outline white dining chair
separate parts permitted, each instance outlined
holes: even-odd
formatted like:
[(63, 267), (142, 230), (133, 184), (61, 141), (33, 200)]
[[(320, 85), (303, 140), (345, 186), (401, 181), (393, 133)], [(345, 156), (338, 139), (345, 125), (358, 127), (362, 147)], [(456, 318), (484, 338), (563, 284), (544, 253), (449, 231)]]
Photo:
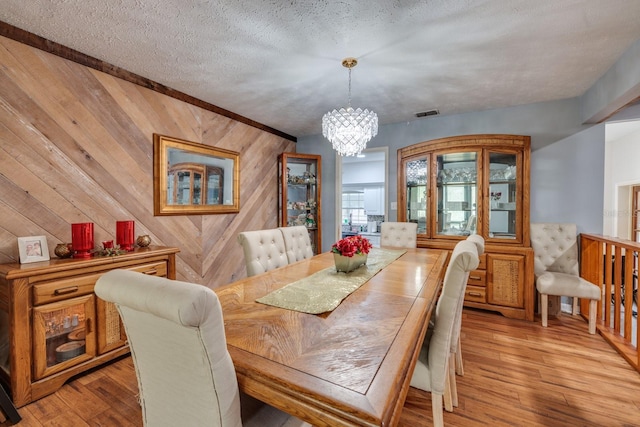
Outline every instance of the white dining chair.
[(383, 246), (406, 248), (417, 248), (417, 223), (407, 222), (381, 222), (380, 246), (385, 247)]
[(548, 322), (548, 295), (573, 297), (573, 315), (577, 314), (578, 298), (590, 299), (589, 312), (589, 334), (596, 334), (596, 320), (597, 302), (603, 297), (600, 287), (584, 279), (579, 276), (579, 267), (577, 233), (577, 225), (569, 223), (531, 223), (531, 243), (534, 253), (534, 272), (536, 280), (536, 288), (540, 295), (542, 326), (547, 328)]
[(290, 227), (280, 227), (279, 229), (283, 235), (287, 258), (289, 264), (313, 257), (314, 254), (308, 230), (305, 226), (294, 226)]
[[(456, 311), (455, 323), (452, 331), (452, 335), (450, 351), (449, 372), (450, 380), (450, 392), (453, 407), (458, 407), (457, 385), (455, 375), (464, 376), (464, 370), (460, 338), (465, 291), (464, 290), (458, 304)], [(484, 254), (485, 242), (481, 236), (476, 234), (471, 234), (466, 240), (476, 245), (477, 253), (479, 257)]]
[(227, 349), (222, 311), (216, 294), (205, 286), (162, 278), (128, 270), (113, 270), (100, 277), (95, 286), (95, 293), (101, 299), (114, 303), (122, 319), (131, 351), (139, 388), (139, 397), (144, 425), (154, 427), (193, 426), (244, 427), (251, 426), (308, 426), (310, 425), (277, 409), (248, 397), (240, 393), (232, 360)]
[(252, 276), (287, 265), (289, 262), (286, 251), (283, 234), (278, 228), (272, 229), (240, 232), (238, 235), (238, 241), (242, 246), (244, 254), (247, 276)]
[(411, 381), (411, 386), (431, 393), (433, 420), (434, 426), (438, 427), (443, 426), (443, 396), (446, 411), (452, 411), (451, 389), (449, 369), (451, 344), (457, 314), (457, 308), (463, 298), (469, 273), (478, 267), (479, 261), (476, 245), (469, 241), (463, 240), (456, 244), (451, 256), (445, 275), (442, 290), (435, 308), (435, 316), (433, 332), (430, 337), (426, 337), (417, 362)]

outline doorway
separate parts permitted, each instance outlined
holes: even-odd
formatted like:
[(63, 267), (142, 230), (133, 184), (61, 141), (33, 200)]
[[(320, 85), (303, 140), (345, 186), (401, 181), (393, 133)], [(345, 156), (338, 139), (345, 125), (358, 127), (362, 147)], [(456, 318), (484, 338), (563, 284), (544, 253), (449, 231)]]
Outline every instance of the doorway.
[(338, 195), (336, 205), (336, 240), (348, 235), (362, 234), (370, 238), (374, 244), (378, 240), (380, 223), (386, 220), (387, 216), (388, 194), (388, 147), (365, 149), (360, 156), (343, 157), (338, 156), (336, 162), (336, 194)]

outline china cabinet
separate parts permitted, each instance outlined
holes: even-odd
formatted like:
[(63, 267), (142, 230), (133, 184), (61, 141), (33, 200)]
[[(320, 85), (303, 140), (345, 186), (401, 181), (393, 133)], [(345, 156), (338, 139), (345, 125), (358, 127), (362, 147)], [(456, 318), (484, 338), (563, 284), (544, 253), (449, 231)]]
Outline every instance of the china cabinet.
[(124, 329), (114, 305), (97, 298), (93, 292), (94, 284), (102, 274), (113, 269), (125, 269), (175, 279), (175, 248), (151, 246), (144, 248), (138, 248), (123, 255), (75, 259), (58, 259), (28, 264), (0, 264), (0, 363), (0, 379), (9, 386), (14, 404), (19, 407), (56, 391), (71, 377), (129, 352)]
[(180, 163), (169, 168), (167, 181), (168, 187), (168, 196), (167, 203), (173, 205), (216, 205), (223, 204), (223, 180), (224, 174), (222, 168), (213, 166), (193, 163)]
[(533, 256), (529, 236), (529, 181), (530, 137), (515, 135), (465, 135), (424, 142), (398, 149), (398, 189), (399, 201), (398, 220), (418, 223), (418, 247), (424, 247), (452, 249), (458, 241), (471, 234), (479, 234), (485, 239), (486, 253), (481, 258), (481, 266), (470, 275), (464, 305), (498, 311), (506, 316), (534, 320)]
[(320, 155), (289, 153), (283, 153), (279, 156), (278, 179), (279, 196), (278, 201), (278, 223), (280, 227), (303, 225), (307, 228), (315, 255), (321, 252), (321, 205), (320, 201), (321, 187), (321, 159)]

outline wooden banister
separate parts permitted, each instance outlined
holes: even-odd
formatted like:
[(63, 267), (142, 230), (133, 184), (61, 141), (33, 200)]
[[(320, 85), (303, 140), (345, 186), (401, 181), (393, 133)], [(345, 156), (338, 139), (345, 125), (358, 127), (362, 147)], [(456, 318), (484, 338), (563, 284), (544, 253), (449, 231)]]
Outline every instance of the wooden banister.
[[(580, 234), (580, 276), (600, 286), (602, 293), (602, 297), (598, 303), (597, 318), (597, 329), (604, 339), (624, 357), (630, 365), (640, 372), (640, 354), (638, 350), (638, 337), (637, 296), (640, 243), (606, 236), (591, 234)], [(580, 305), (581, 313), (588, 313), (589, 300), (583, 299)], [(634, 300), (636, 304), (636, 316), (634, 316)]]

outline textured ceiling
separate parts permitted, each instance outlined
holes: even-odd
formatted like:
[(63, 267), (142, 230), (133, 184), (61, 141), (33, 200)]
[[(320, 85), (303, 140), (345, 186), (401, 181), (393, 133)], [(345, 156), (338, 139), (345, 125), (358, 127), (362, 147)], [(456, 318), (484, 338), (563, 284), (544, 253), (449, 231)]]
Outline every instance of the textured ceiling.
[(640, 0), (487, 0), (483, 1), (425, 0), (310, 1), (246, 0), (227, 1), (195, 0), (1, 0), (0, 20), (294, 136), (321, 133), (320, 119), (325, 112), (347, 105), (348, 71), (340, 65), (343, 58), (354, 55), (360, 61), (352, 73), (352, 106), (376, 110), (381, 124), (413, 121), (417, 112), (436, 108), (444, 115), (573, 97), (583, 94), (640, 36)]

